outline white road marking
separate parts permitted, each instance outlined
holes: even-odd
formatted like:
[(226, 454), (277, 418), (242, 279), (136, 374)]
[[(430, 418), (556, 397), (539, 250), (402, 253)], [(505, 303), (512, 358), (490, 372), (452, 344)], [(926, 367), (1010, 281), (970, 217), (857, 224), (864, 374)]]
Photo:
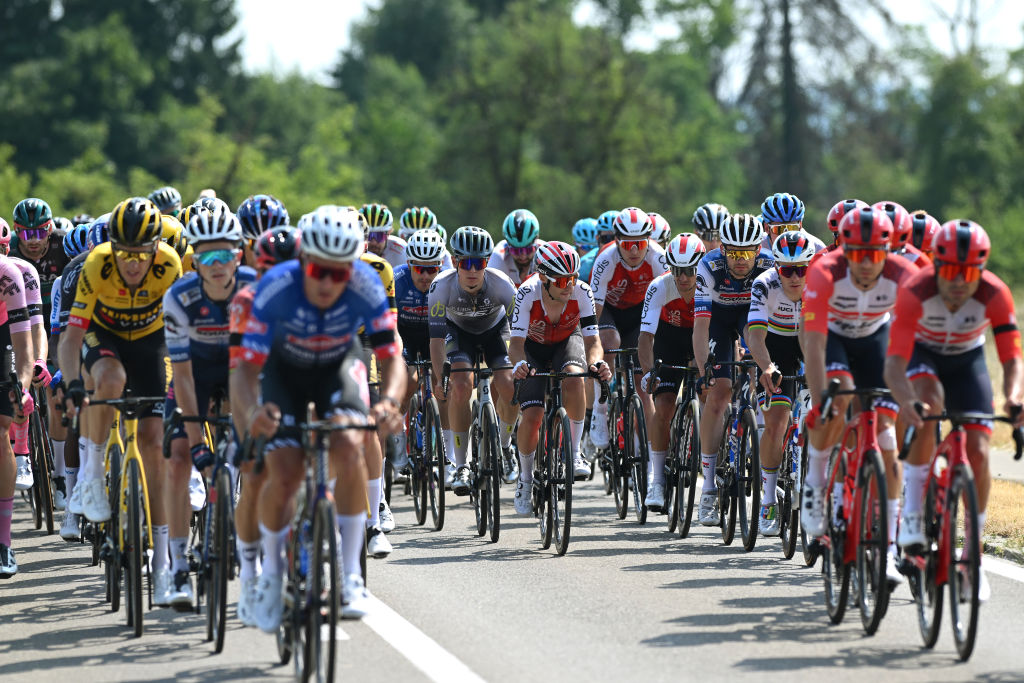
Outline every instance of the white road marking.
[[(336, 641), (350, 640), (350, 637), (340, 626), (336, 626), (335, 633), (335, 637)], [(326, 643), (329, 639), (329, 624), (321, 624), (320, 633), (321, 641)]]
[(997, 575), (1024, 583), (1024, 568), (1014, 563), (985, 554), (982, 565), (986, 572), (992, 573)]
[(480, 683), (484, 680), (447, 650), (374, 596), (371, 611), (361, 620), (432, 680), (441, 683), (457, 682)]

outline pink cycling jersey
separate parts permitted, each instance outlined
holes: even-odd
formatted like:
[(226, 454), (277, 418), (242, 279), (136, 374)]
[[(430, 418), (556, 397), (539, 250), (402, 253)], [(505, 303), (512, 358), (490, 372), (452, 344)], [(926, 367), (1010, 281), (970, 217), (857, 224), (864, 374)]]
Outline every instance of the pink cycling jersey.
[(0, 324), (10, 323), (10, 332), (26, 332), (31, 330), (31, 324), (27, 305), (24, 279), (20, 267), (10, 258), (0, 256)]
[(38, 275), (35, 266), (27, 260), (15, 257), (9, 257), (21, 271), (24, 282), (26, 304), (28, 309), (30, 326), (43, 324), (43, 317), (42, 294)]

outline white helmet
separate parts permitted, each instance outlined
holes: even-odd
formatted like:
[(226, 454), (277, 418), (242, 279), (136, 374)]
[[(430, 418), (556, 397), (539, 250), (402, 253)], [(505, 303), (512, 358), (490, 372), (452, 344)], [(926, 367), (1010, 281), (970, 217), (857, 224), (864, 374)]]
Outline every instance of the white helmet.
[(400, 238), (408, 241), (414, 233), (420, 230), (414, 227), (400, 226), (398, 234)]
[(184, 235), (188, 243), (194, 246), (206, 242), (219, 241), (238, 242), (242, 239), (243, 233), (241, 225), (236, 216), (231, 212), (222, 208), (218, 208), (212, 211), (195, 211), (184, 229)]
[(356, 209), (346, 207), (324, 206), (300, 218), (298, 239), (300, 252), (305, 255), (312, 255), (329, 261), (342, 262), (352, 262), (358, 259), (364, 250), (364, 218)]
[(620, 211), (613, 222), (613, 226), (617, 237), (623, 237), (629, 239), (642, 239), (650, 236), (653, 228), (649, 215), (639, 208), (633, 207), (629, 207)]
[(788, 264), (808, 264), (816, 252), (809, 234), (802, 230), (797, 231), (788, 231), (779, 235), (773, 243), (772, 252), (776, 262)]
[(694, 233), (683, 233), (672, 239), (666, 251), (666, 258), (670, 267), (695, 267), (706, 254), (706, 249), (702, 240)]
[(444, 242), (439, 233), (432, 229), (420, 229), (414, 231), (410, 237), (405, 248), (405, 259), (426, 262), (435, 262), (440, 263), (443, 259), (445, 248)]
[(729, 210), (723, 205), (715, 203), (707, 203), (697, 208), (694, 213), (692, 218), (692, 222), (699, 235), (718, 235), (724, 227), (729, 218), (730, 214)]
[(736, 248), (751, 247), (760, 247), (763, 240), (764, 232), (760, 218), (750, 214), (732, 214), (721, 230), (720, 237), (721, 241), (724, 246)]
[(651, 239), (657, 243), (664, 244), (668, 242), (671, 237), (671, 228), (667, 220), (659, 214), (654, 212), (647, 213), (653, 225)]
[(575, 249), (567, 243), (558, 241), (547, 241), (537, 250), (536, 265), (538, 271), (549, 277), (566, 277), (578, 274), (581, 259)]

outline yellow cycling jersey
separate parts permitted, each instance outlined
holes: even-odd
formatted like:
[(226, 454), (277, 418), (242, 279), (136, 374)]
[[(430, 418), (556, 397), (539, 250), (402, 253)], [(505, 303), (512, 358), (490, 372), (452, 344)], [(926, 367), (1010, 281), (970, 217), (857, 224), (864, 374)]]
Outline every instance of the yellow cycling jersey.
[(195, 271), (193, 260), (194, 251), (192, 246), (188, 245), (186, 248), (185, 253), (181, 258), (183, 272), (186, 273)]
[(83, 265), (69, 319), (69, 324), (85, 329), (94, 324), (126, 340), (137, 340), (163, 329), (163, 295), (182, 274), (181, 260), (173, 248), (162, 242), (158, 242), (158, 250), (148, 271), (140, 284), (133, 290), (126, 286), (116, 266), (110, 242), (94, 247)]
[(373, 267), (377, 272), (385, 288), (390, 309), (397, 314), (394, 273), (392, 266), (388, 261), (381, 257), (369, 252), (365, 252), (360, 256), (361, 260)]

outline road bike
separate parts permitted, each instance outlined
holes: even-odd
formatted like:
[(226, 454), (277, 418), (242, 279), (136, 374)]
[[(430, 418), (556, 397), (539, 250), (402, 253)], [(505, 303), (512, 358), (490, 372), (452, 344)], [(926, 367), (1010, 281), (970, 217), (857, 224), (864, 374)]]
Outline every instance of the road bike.
[(409, 478), (417, 526), (425, 524), (428, 510), (431, 514), (434, 530), (439, 531), (443, 528), (445, 519), (445, 489), (446, 467), (449, 460), (446, 454), (438, 402), (432, 392), (430, 377), (431, 360), (418, 358), (408, 365), (418, 369), (418, 387), (411, 397), (406, 419), (406, 445), (410, 471)]
[(612, 385), (608, 418), (609, 447), (601, 454), (602, 467), (608, 474), (618, 517), (624, 520), (629, 510), (629, 498), (632, 491), (634, 513), (638, 524), (645, 524), (648, 510), (645, 503), (648, 483), (647, 474), (649, 459), (646, 422), (642, 403), (635, 384), (635, 375), (639, 368), (636, 362), (637, 347), (606, 350), (605, 354), (615, 355), (615, 380)]
[(697, 395), (696, 382), (699, 372), (696, 367), (665, 364), (658, 358), (651, 369), (655, 382), (651, 389), (652, 396), (657, 384), (659, 370), (674, 370), (683, 372), (681, 380), (683, 389), (676, 397), (675, 406), (669, 429), (669, 448), (665, 468), (665, 499), (668, 530), (670, 534), (678, 530), (679, 538), (687, 538), (690, 529), (696, 493), (697, 478), (700, 470), (700, 403)]
[(778, 372), (774, 378), (776, 383), (792, 381), (797, 388), (796, 397), (792, 402), (790, 420), (783, 441), (783, 455), (779, 470), (777, 486), (777, 499), (779, 503), (780, 534), (784, 559), (791, 559), (795, 554), (797, 541), (806, 537), (799, 524), (801, 494), (803, 473), (806, 468), (806, 435), (804, 429), (804, 416), (810, 408), (810, 395), (806, 388), (804, 375), (785, 376)]

